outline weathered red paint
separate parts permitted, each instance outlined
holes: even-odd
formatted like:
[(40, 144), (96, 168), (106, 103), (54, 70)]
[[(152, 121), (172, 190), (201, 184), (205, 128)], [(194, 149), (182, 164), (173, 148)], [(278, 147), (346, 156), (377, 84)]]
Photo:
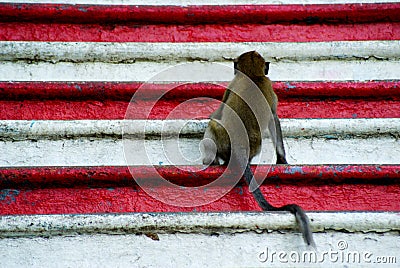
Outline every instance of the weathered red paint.
[[(199, 83), (146, 84), (145, 95), (143, 100), (136, 99), (134, 104), (129, 106), (129, 102), (142, 83), (82, 82), (0, 82), (0, 120), (56, 120), (103, 119), (137, 119), (174, 119), (207, 118), (217, 107), (225, 89), (223, 86), (217, 84)], [(400, 81), (378, 81), (372, 82), (274, 82), (274, 87), (280, 99), (278, 110), (279, 115), (283, 118), (400, 118)], [(156, 102), (153, 98), (161, 96), (163, 92), (168, 92), (163, 99)], [(153, 107), (151, 113), (146, 112), (149, 107)], [(178, 105), (180, 109), (171, 113)], [(126, 117), (128, 105), (129, 111)]]
[[(199, 119), (208, 118), (211, 113), (219, 106), (219, 100), (192, 100), (188, 102), (183, 102), (179, 100), (161, 100), (157, 102), (147, 101), (137, 101), (129, 106), (129, 113), (126, 114), (129, 103), (122, 101), (108, 101), (110, 100), (99, 101), (52, 100), (0, 101), (0, 120), (71, 120), (96, 119), (100, 120), (111, 119)], [(281, 100), (278, 107), (278, 115), (282, 118), (400, 118), (400, 101), (398, 98), (394, 100), (369, 100), (355, 99), (300, 100), (296, 101), (290, 100)], [(150, 113), (146, 112), (150, 107), (153, 107)], [(177, 106), (179, 109), (174, 110)]]
[[(117, 82), (4, 82), (0, 81), (0, 100), (25, 100), (30, 99), (43, 100), (47, 99), (70, 100), (113, 100), (130, 101), (132, 97), (138, 89), (146, 91), (146, 98), (150, 99), (157, 98), (162, 94), (164, 99), (174, 99), (185, 100), (200, 97), (205, 97), (221, 99), (228, 82), (214, 83), (183, 83), (179, 82), (169, 83)], [(308, 99), (321, 98), (352, 98), (375, 99), (388, 99), (400, 97), (400, 81), (376, 81), (360, 82), (356, 81), (336, 82), (325, 81), (309, 82), (291, 82), (279, 81), (273, 83), (274, 90), (280, 99), (293, 99), (304, 98)]]
[[(136, 186), (135, 182), (132, 178), (132, 174), (137, 178), (150, 181), (154, 178), (154, 169), (163, 177), (172, 183), (191, 187), (208, 184), (220, 176), (225, 170), (225, 166), (215, 166), (202, 170), (197, 166), (133, 166), (129, 168), (124, 166), (92, 166), (88, 167), (0, 167), (0, 189), (9, 188), (29, 188), (80, 187), (84, 186), (97, 187), (124, 186)], [(270, 165), (252, 166), (254, 174), (264, 177), (268, 175), (268, 179), (264, 181), (263, 185), (274, 184), (318, 185), (335, 184), (383, 184), (387, 185), (400, 183), (400, 165)]]
[(400, 40), (400, 22), (367, 23), (359, 24), (315, 24), (311, 25), (293, 24), (224, 24), (192, 25), (138, 25), (134, 23), (116, 24), (74, 24), (15, 22), (0, 22), (0, 41), (33, 41), (56, 42), (160, 42), (300, 42), (345, 41), (388, 40)]
[[(245, 186), (237, 186), (221, 199), (207, 205), (190, 208), (171, 206), (158, 201), (146, 194), (143, 190), (130, 187), (104, 188), (66, 188), (23, 190), (12, 192), (12, 196), (5, 196), (0, 203), (0, 215), (41, 214), (125, 213), (130, 212), (177, 212), (200, 211), (204, 212), (217, 211), (249, 211), (260, 210), (257, 204)], [(398, 185), (367, 185), (363, 184), (357, 185), (334, 185), (299, 187), (277, 184), (262, 186), (262, 190), (272, 204), (279, 206), (289, 203), (296, 203), (308, 210), (319, 211), (400, 211), (398, 199), (400, 192)], [(165, 189), (166, 195), (169, 189)]]
[[(125, 212), (167, 212), (190, 211), (238, 211), (259, 210), (258, 206), (249, 193), (246, 186), (240, 183), (221, 199), (210, 204), (198, 207), (184, 208), (167, 205), (150, 197), (142, 189), (137, 187), (126, 167), (85, 167), (77, 168), (46, 167), (42, 168), (0, 168), (1, 187), (0, 196), (0, 215), (33, 214), (84, 213)], [(400, 166), (393, 165), (389, 166), (339, 165), (327, 166), (273, 166), (261, 188), (264, 193), (273, 204), (278, 205), (289, 203), (298, 203), (306, 209), (319, 211), (326, 210), (350, 211), (355, 210), (380, 211), (400, 211), (400, 205), (398, 198), (400, 191)], [(209, 168), (198, 176), (190, 175), (189, 171), (183, 172), (175, 167), (157, 167), (159, 172), (173, 182), (191, 186), (193, 180), (208, 182), (223, 172), (224, 168), (220, 167)], [(151, 180), (150, 167), (136, 167), (132, 172), (144, 179)], [(259, 166), (257, 172), (261, 174), (267, 171), (267, 167)], [(169, 188), (159, 189), (168, 195)], [(186, 167), (187, 170), (195, 170), (195, 167)]]
[(148, 23), (169, 23), (186, 24), (209, 23), (260, 23), (264, 24), (275, 23), (305, 23), (309, 24), (326, 22), (333, 23), (357, 23), (387, 21), (399, 21), (400, 3), (347, 4), (281, 5), (219, 5), (215, 6), (204, 5), (198, 6), (194, 5), (182, 6), (164, 6), (102, 5), (84, 5), (50, 4), (6, 3), (0, 3), (0, 21), (52, 21), (74, 23), (106, 23), (125, 22)]
[(302, 98), (347, 98), (380, 99), (393, 98), (400, 97), (400, 81), (377, 81), (359, 82), (355, 81), (337, 82), (323, 81), (325, 82), (284, 82), (281, 81), (273, 83), (274, 89), (280, 99), (293, 98), (291, 99)]
[[(46, 99), (87, 100), (113, 100), (130, 101), (133, 95), (139, 90), (146, 94), (145, 99), (154, 99), (163, 96), (164, 99), (190, 99), (198, 97), (222, 98), (225, 88), (229, 82), (213, 83), (184, 83), (180, 82), (162, 83), (126, 82), (0, 82), (0, 99), (9, 100), (24, 100), (31, 99), (42, 100)], [(386, 90), (381, 91), (391, 91), (396, 92), (398, 91), (392, 89), (400, 88), (400, 81), (389, 82), (372, 82), (368, 87), (379, 88), (384, 87)], [(398, 93), (400, 97), (400, 89)], [(288, 87), (293, 87), (289, 84)]]

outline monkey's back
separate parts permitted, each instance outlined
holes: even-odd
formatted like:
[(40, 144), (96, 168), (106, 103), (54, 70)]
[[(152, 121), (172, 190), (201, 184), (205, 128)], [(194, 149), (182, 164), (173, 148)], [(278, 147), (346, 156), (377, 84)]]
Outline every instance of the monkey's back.
[[(246, 137), (236, 137), (235, 141), (239, 143), (238, 146), (245, 146), (247, 143), (250, 147), (250, 158), (254, 157), (260, 151), (262, 138), (262, 132), (268, 127), (268, 122), (272, 119), (271, 108), (276, 106), (277, 98), (272, 89), (271, 81), (265, 76), (250, 79), (245, 75), (237, 74), (228, 87), (229, 96), (224, 103), (232, 109), (222, 108), (221, 119), (222, 125), (229, 129), (233, 130), (231, 135), (239, 135), (237, 130), (241, 127), (232, 118), (232, 112), (237, 114), (244, 126), (249, 140), (245, 140)], [(222, 144), (229, 139), (227, 131), (219, 131), (217, 139), (222, 141), (216, 143)], [(230, 154), (230, 148), (217, 148), (224, 156), (220, 155), (223, 159)], [(222, 128), (220, 124), (217, 128)], [(225, 151), (229, 149), (229, 154)]]

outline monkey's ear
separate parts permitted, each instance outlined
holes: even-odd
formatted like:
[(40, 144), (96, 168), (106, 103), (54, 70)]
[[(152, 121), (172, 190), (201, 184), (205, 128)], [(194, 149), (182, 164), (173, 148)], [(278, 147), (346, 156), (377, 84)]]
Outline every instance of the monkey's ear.
[(234, 75), (236, 75), (237, 71), (237, 62), (235, 59), (234, 64)]
[(265, 65), (265, 75), (268, 75), (270, 62), (266, 62)]

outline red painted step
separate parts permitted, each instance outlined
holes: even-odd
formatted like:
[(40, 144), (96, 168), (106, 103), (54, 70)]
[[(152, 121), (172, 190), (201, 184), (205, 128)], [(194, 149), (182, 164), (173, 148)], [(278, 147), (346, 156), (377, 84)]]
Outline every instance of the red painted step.
[(149, 25), (123, 24), (72, 24), (17, 22), (1, 22), (0, 27), (0, 41), (32, 41), (55, 42), (312, 42), (345, 41), (392, 40), (400, 40), (400, 22), (395, 22), (333, 25), (329, 24), (303, 25), (263, 25), (259, 24), (221, 25)]
[[(207, 97), (221, 99), (228, 82), (208, 83), (182, 83), (184, 82), (154, 84), (141, 82), (32, 82), (8, 82), (0, 81), (0, 100), (19, 100), (34, 99), (41, 100), (48, 99), (83, 100), (87, 99), (94, 100), (114, 100), (129, 101), (139, 88), (144, 87), (147, 95), (151, 99), (167, 92), (164, 99), (189, 99), (197, 97)], [(273, 82), (274, 90), (281, 100), (303, 98), (309, 99), (330, 98), (352, 98), (375, 99), (388, 99), (400, 97), (400, 81), (374, 81), (362, 82), (356, 81), (334, 82), (327, 81), (309, 82), (285, 82), (281, 81)]]
[[(259, 210), (258, 206), (242, 182), (220, 199), (207, 205), (184, 208), (165, 204), (150, 196), (137, 185), (126, 167), (38, 167), (34, 168), (0, 168), (1, 191), (0, 198), (0, 214), (49, 214), (72, 213), (136, 212), (218, 211), (238, 211)], [(297, 203), (308, 210), (322, 211), (326, 210), (351, 211), (357, 210), (376, 211), (400, 211), (400, 205), (398, 198), (400, 191), (400, 165), (329, 165), (327, 166), (273, 166), (261, 188), (264, 193), (273, 204), (278, 205), (289, 203)], [(197, 167), (185, 167), (185, 171), (181, 171), (178, 167), (157, 167), (157, 171), (170, 181), (189, 187), (210, 182), (224, 171), (223, 167), (210, 168), (196, 175), (190, 171), (195, 171)], [(153, 167), (146, 167), (140, 166), (132, 169), (135, 176), (151, 182), (153, 176), (151, 171)], [(257, 170), (258, 174), (264, 174), (268, 172), (269, 166), (259, 166)], [(158, 189), (167, 195), (171, 193), (171, 188), (166, 187)]]
[(325, 22), (334, 23), (342, 22), (351, 23), (358, 23), (388, 21), (399, 21), (400, 3), (374, 3), (352, 4), (313, 4), (303, 5), (299, 4), (289, 5), (217, 5), (159, 6), (145, 5), (141, 6), (131, 5), (88, 5), (80, 4), (76, 5), (62, 4), (39, 4), (17, 3), (1, 3), (0, 8), (0, 21), (52, 21), (72, 23), (87, 23), (92, 22), (105, 23), (125, 22), (148, 23), (167, 23), (186, 24), (209, 23), (260, 23), (264, 24), (279, 23), (305, 23), (309, 24)]
[[(125, 118), (129, 102), (137, 90), (142, 84), (137, 82), (129, 83), (105, 82), (0, 82), (0, 120), (62, 120), (95, 119), (121, 119)], [(278, 110), (279, 116), (283, 118), (400, 118), (400, 81), (376, 81), (374, 82), (274, 82), (274, 88), (280, 99)], [(134, 104), (129, 107), (128, 119), (176, 119), (207, 118), (217, 107), (225, 89), (219, 85), (204, 83), (146, 84), (144, 99), (136, 99)], [(160, 101), (153, 101), (157, 97), (167, 93)], [(150, 114), (146, 112), (153, 107)], [(171, 113), (178, 106), (180, 108)]]
[(399, 12), (400, 8), (400, 3), (365, 4), (303, 5), (244, 5), (220, 6), (129, 6), (42, 4), (13, 4), (1, 3), (0, 8), (0, 40), (16, 41), (117, 42), (296, 42), (329, 41), (382, 40), (400, 40)]

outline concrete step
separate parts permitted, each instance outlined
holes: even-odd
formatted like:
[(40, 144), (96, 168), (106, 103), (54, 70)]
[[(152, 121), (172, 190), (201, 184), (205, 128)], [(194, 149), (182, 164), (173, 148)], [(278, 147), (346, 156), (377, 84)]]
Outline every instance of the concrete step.
[[(2, 145), (0, 151), (0, 166), (52, 166), (111, 165), (202, 165), (199, 147), (208, 120), (83, 120), (69, 121), (41, 120), (35, 121), (5, 120), (0, 122), (0, 141)], [(400, 132), (400, 120), (396, 118), (387, 119), (282, 119), (282, 127), (289, 164), (399, 164), (400, 148), (398, 139)], [(270, 139), (265, 137), (260, 155), (253, 159), (253, 164), (269, 164), (274, 163), (274, 149)], [(326, 154), (327, 151), (338, 153)]]
[[(7, 266), (133, 266), (139, 267), (269, 266), (334, 266), (384, 264), (395, 266), (398, 262), (399, 202), (399, 134), (400, 6), (398, 1), (353, 0), (349, 1), (315, 0), (280, 1), (226, 0), (217, 3), (206, 0), (161, 1), (111, 0), (74, 0), (67, 3), (62, 0), (5, 0), (0, 6), (0, 264)], [(217, 107), (227, 83), (233, 78), (232, 59), (247, 50), (259, 50), (271, 63), (269, 76), (280, 99), (279, 111), (290, 165), (272, 165), (271, 147), (265, 138), (263, 153), (251, 166), (263, 192), (274, 205), (296, 203), (308, 210), (319, 252), (308, 252), (296, 228), (294, 217), (286, 213), (262, 213), (242, 180), (233, 181), (226, 185), (218, 185), (218, 177), (226, 172), (225, 167), (200, 167), (198, 144), (210, 113)], [(182, 133), (178, 145), (173, 136)]]
[(309, 213), (315, 233), (315, 239), (318, 245), (318, 251), (307, 249), (301, 243), (301, 236), (295, 232), (295, 222), (292, 216), (286, 213), (170, 213), (163, 214), (147, 213), (116, 215), (109, 214), (91, 215), (57, 215), (0, 217), (0, 246), (3, 265), (39, 266), (44, 265), (64, 264), (84, 266), (125, 266), (202, 267), (211, 265), (216, 266), (263, 266), (280, 267), (288, 265), (295, 266), (329, 266), (346, 263), (361, 266), (382, 263), (389, 267), (395, 267), (398, 257), (394, 253), (399, 251), (398, 238), (397, 233), (400, 229), (399, 215), (395, 213), (361, 213), (357, 212), (333, 213)]
[[(79, 42), (60, 43), (56, 42), (0, 42), (3, 51), (0, 55), (1, 62), (0, 67), (1, 72), (0, 81), (142, 81), (157, 80), (172, 81), (230, 81), (233, 77), (233, 65), (230, 60), (245, 51), (254, 50), (259, 50), (271, 64), (269, 77), (276, 81), (339, 81), (354, 80), (358, 81), (398, 79), (397, 73), (400, 69), (399, 58), (399, 41), (390, 41), (320, 42), (306, 43), (266, 43), (254, 42), (236, 46), (232, 43), (207, 43), (199, 45), (199, 43), (135, 43), (131, 44), (119, 43), (109, 45)], [(177, 73), (181, 64), (185, 71), (175, 77), (170, 74), (162, 76), (163, 72), (176, 68)], [(229, 47), (238, 47), (229, 53), (223, 51), (230, 51)], [(148, 52), (133, 52), (143, 50)]]

